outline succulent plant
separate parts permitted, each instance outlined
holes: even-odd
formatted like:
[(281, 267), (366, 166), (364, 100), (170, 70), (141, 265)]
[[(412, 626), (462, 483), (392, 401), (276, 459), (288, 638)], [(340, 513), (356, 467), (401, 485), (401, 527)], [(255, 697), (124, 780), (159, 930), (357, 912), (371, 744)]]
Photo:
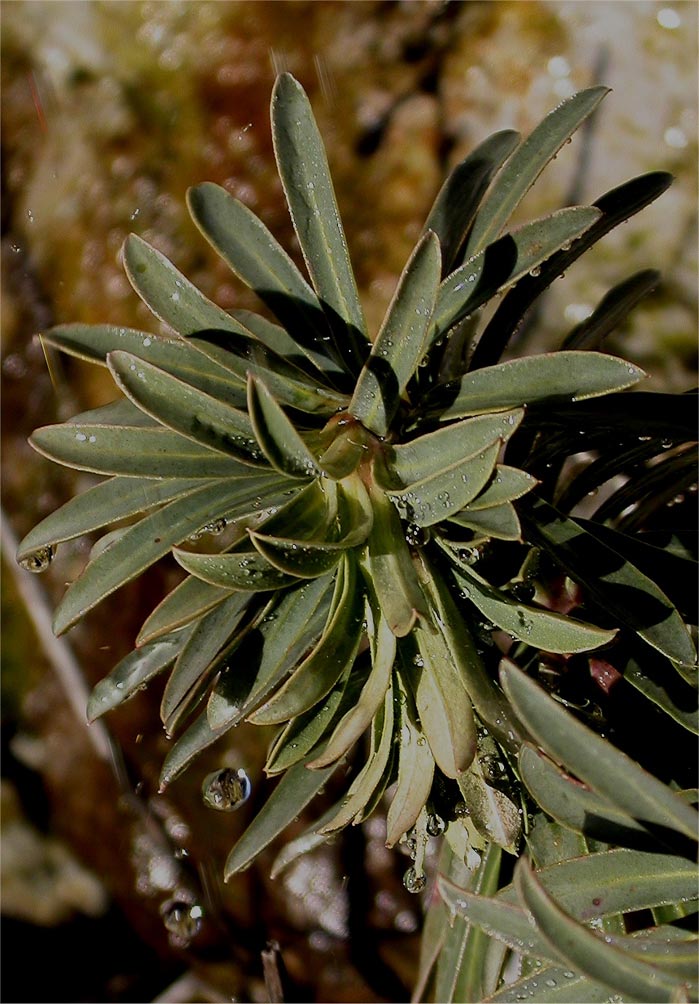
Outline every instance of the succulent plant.
[[(414, 849), (405, 884), (415, 892), (425, 884), (423, 860), (427, 836), (442, 833), (459, 868), (476, 869), (483, 893), (497, 888), (500, 848), (516, 854), (532, 802), (561, 819), (550, 791), (564, 792), (565, 777), (535, 751), (553, 731), (586, 728), (590, 742), (607, 747), (594, 712), (587, 715), (587, 727), (559, 705), (576, 703), (564, 688), (595, 673), (621, 674), (678, 727), (691, 728), (685, 700), (695, 683), (695, 650), (686, 623), (691, 562), (679, 543), (638, 540), (668, 499), (689, 491), (695, 478), (689, 398), (629, 390), (645, 376), (637, 366), (599, 350), (604, 338), (659, 278), (645, 270), (614, 288), (557, 350), (520, 358), (508, 348), (532, 304), (565, 269), (609, 231), (662, 193), (669, 175), (645, 174), (583, 206), (572, 206), (504, 232), (516, 207), (549, 161), (596, 108), (607, 90), (593, 86), (557, 106), (525, 140), (509, 129), (485, 139), (442, 186), (378, 332), (367, 331), (327, 164), (308, 98), (289, 73), (278, 77), (270, 106), (276, 161), (310, 282), (254, 213), (214, 183), (203, 183), (187, 192), (191, 215), (203, 235), (277, 320), (245, 310), (224, 311), (207, 299), (156, 250), (132, 234), (122, 255), (130, 283), (170, 335), (110, 326), (60, 325), (42, 336), (51, 346), (108, 367), (124, 398), (59, 425), (40, 429), (31, 438), (35, 448), (55, 461), (106, 477), (44, 520), (20, 544), (19, 560), (34, 571), (46, 566), (57, 544), (115, 523), (122, 524), (100, 540), (54, 616), (60, 634), (95, 605), (170, 551), (187, 575), (144, 621), (135, 648), (92, 692), (88, 713), (92, 720), (171, 666), (162, 699), (162, 722), (174, 741), (161, 772), (164, 788), (204, 750), (241, 721), (277, 727), (265, 772), (282, 776), (275, 789), (228, 857), (226, 875), (246, 867), (320, 790), (366, 736), (369, 751), (337, 802), (295, 847), (286, 847), (278, 869), (297, 851), (366, 818), (388, 799), (386, 844), (408, 839)], [(233, 809), (247, 796), (247, 780), (241, 771), (208, 776), (203, 794), (208, 805)], [(648, 817), (688, 837), (690, 808), (674, 792)], [(525, 908), (552, 924), (550, 903), (532, 870), (517, 872)], [(444, 880), (444, 901), (469, 918), (473, 904)], [(575, 505), (605, 485), (594, 519), (575, 515)], [(568, 767), (586, 781), (581, 738)], [(483, 923), (491, 936), (506, 923), (492, 912)], [(554, 692), (553, 702), (517, 665)], [(589, 796), (605, 806), (613, 791)], [(660, 560), (661, 582), (646, 571)], [(633, 816), (633, 797), (617, 811)], [(553, 740), (552, 758), (567, 763)]]

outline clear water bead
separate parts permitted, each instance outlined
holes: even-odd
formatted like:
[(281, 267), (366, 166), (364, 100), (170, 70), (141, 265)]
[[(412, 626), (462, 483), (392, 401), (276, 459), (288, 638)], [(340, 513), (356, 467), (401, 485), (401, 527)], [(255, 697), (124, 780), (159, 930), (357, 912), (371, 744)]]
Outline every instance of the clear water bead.
[(202, 925), (203, 910), (198, 904), (172, 898), (161, 905), (160, 912), (165, 928), (181, 943), (186, 945), (198, 934)]
[(426, 878), (424, 874), (418, 874), (414, 867), (410, 867), (405, 873), (403, 879), (404, 886), (408, 892), (415, 894), (419, 893), (425, 888), (426, 882)]
[(206, 805), (220, 811), (234, 811), (246, 802), (251, 792), (251, 783), (244, 769), (222, 768), (207, 775), (202, 784), (202, 798)]
[(21, 567), (33, 573), (41, 573), (47, 570), (54, 558), (57, 549), (51, 545), (47, 545), (32, 552), (19, 561)]

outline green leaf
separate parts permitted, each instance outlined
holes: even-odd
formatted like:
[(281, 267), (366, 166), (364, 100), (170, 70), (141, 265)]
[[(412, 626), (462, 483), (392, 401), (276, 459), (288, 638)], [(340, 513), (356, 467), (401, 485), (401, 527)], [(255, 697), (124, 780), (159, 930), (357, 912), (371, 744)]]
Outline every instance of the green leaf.
[(397, 445), (393, 448), (389, 463), (390, 469), (403, 485), (421, 481), (447, 466), (474, 456), (497, 441), (506, 442), (519, 426), (524, 416), (522, 408), (516, 410), (478, 416), (448, 425), (421, 436), (407, 443)]
[[(187, 203), (192, 218), (205, 237), (243, 282), (251, 287), (288, 330), (294, 333), (293, 343), (315, 366), (324, 371), (338, 372), (328, 358), (329, 328), (319, 300), (292, 260), (257, 216), (218, 185), (206, 182), (187, 190)], [(245, 326), (273, 350), (287, 356), (287, 347), (278, 334), (272, 343), (268, 327), (264, 337), (258, 321), (247, 319), (243, 313)]]
[(313, 750), (332, 723), (342, 703), (346, 703), (345, 696), (348, 686), (348, 675), (344, 674), (326, 697), (321, 706), (316, 706), (290, 720), (288, 724), (280, 733), (271, 748), (264, 769), (268, 775), (280, 773), (302, 760), (307, 760), (307, 754)]
[(230, 852), (225, 864), (224, 878), (227, 882), (233, 875), (247, 868), (258, 854), (268, 846), (300, 813), (325, 784), (337, 765), (316, 771), (309, 771), (302, 762), (290, 768), (284, 775), (253, 820)]
[(519, 134), (513, 130), (503, 130), (489, 136), (452, 170), (440, 189), (422, 231), (432, 230), (437, 234), (442, 251), (443, 275), (451, 271), (470, 225), (493, 175), (512, 152), (520, 139)]
[(439, 243), (435, 234), (429, 230), (417, 245), (404, 269), (382, 325), (358, 379), (348, 411), (367, 428), (380, 437), (386, 436), (397, 411), (404, 391), (426, 349), (426, 337), (435, 303), (441, 268)]
[(227, 724), (217, 729), (212, 729), (208, 722), (206, 713), (201, 713), (171, 747), (162, 765), (159, 782), (159, 791), (163, 792), (178, 776), (182, 774), (203, 751), (217, 741), (231, 728), (233, 723)]
[[(444, 649), (448, 656), (448, 662), (454, 665), (454, 671), (461, 682), (461, 688), (466, 690), (479, 716), (504, 748), (514, 752), (519, 748), (520, 725), (514, 717), (508, 703), (485, 669), (472, 639), (456, 606), (450, 589), (442, 577), (423, 554), (420, 559), (420, 578), (432, 611), (432, 621), (436, 621), (437, 630), (434, 637), (442, 636)], [(426, 639), (429, 627), (423, 632)]]
[(523, 511), (526, 520), (528, 540), (545, 548), (559, 565), (585, 589), (587, 595), (609, 614), (634, 631), (650, 645), (681, 666), (691, 667), (696, 664), (696, 653), (690, 637), (679, 613), (655, 582), (591, 532), (573, 520), (564, 516), (542, 499), (530, 496)]
[(91, 471), (95, 473), (142, 479), (176, 478), (180, 479), (213, 478), (249, 476), (254, 473), (250, 468), (166, 429), (147, 427), (133, 427), (66, 423), (37, 429), (29, 441), (39, 453), (74, 469)]
[(576, 326), (563, 342), (563, 349), (578, 349), (597, 350), (606, 336), (621, 324), (638, 302), (659, 284), (661, 275), (656, 269), (645, 269), (634, 274), (608, 291), (589, 317)]
[(248, 410), (255, 435), (262, 451), (271, 465), (282, 474), (295, 478), (316, 477), (321, 473), (314, 457), (290, 421), (263, 382), (250, 374), (248, 381)]
[(285, 684), (263, 705), (247, 719), (255, 724), (262, 725), (283, 722), (315, 705), (330, 691), (342, 674), (354, 661), (363, 632), (364, 594), (358, 586), (356, 566), (353, 558), (345, 553), (338, 568), (333, 598), (325, 629), (318, 643)]
[(523, 471), (510, 466), (498, 464), (492, 479), (474, 500), (467, 505), (469, 513), (489, 508), (494, 508), (517, 499), (523, 496), (537, 485), (537, 479)]
[(405, 489), (388, 491), (387, 494), (403, 518), (421, 527), (428, 527), (447, 519), (459, 512), (482, 490), (493, 472), (502, 443), (498, 440), (478, 454), (456, 463), (418, 482), (408, 485)]
[[(504, 986), (487, 998), (487, 1004), (521, 1004), (521, 1000), (536, 999), (537, 1004), (579, 1004), (584, 1001), (588, 1004), (608, 1004), (610, 997), (609, 989), (586, 979), (565, 966), (556, 966), (544, 963), (531, 974)], [(630, 1002), (631, 998), (625, 998)]]
[(680, 988), (677, 979), (668, 975), (660, 968), (641, 961), (574, 920), (553, 900), (539, 881), (530, 864), (522, 858), (515, 869), (515, 883), (520, 898), (531, 915), (533, 922), (546, 941), (572, 968), (618, 992), (649, 1002), (670, 1001), (674, 999), (673, 991)]
[(603, 215), (567, 249), (555, 252), (541, 267), (540, 275), (525, 275), (503, 299), (482, 333), (471, 359), (470, 369), (479, 369), (497, 362), (512, 335), (517, 329), (530, 306), (557, 277), (565, 273), (577, 259), (615, 227), (653, 201), (667, 189), (673, 179), (667, 172), (652, 172), (633, 179), (606, 193), (592, 204)]
[(420, 622), (412, 632), (418, 648), (418, 654), (412, 657), (407, 653), (408, 663), (412, 662), (411, 673), (416, 704), (422, 727), (437, 765), (448, 778), (455, 778), (470, 765), (476, 754), (476, 729), (471, 700), (453, 653), (439, 626), (423, 626)]
[(18, 546), (17, 559), (21, 561), (40, 548), (70, 540), (99, 528), (148, 510), (171, 500), (201, 485), (199, 480), (171, 480), (163, 482), (142, 478), (124, 478), (116, 477), (103, 482), (76, 496), (45, 518), (26, 535)]
[(503, 686), (519, 718), (545, 751), (615, 807), (631, 815), (652, 832), (672, 829), (696, 841), (698, 814), (665, 785), (604, 739), (579, 722), (514, 665), (510, 663), (502, 666), (501, 675)]
[(244, 509), (249, 500), (258, 497), (254, 487), (246, 494), (241, 494), (240, 486), (234, 482), (225, 481), (209, 483), (174, 500), (140, 521), (91, 561), (67, 590), (54, 616), (54, 630), (57, 635), (62, 633), (109, 594), (138, 575), (170, 550), (173, 545), (181, 542), (214, 517), (233, 510), (237, 505)]
[[(442, 421), (466, 416), (518, 407), (551, 398), (575, 401), (580, 401), (632, 386), (645, 376), (642, 370), (619, 358), (601, 353), (567, 352), (560, 351), (519, 358), (468, 373), (455, 385), (446, 385), (436, 390), (435, 405), (429, 409), (436, 412)], [(445, 391), (454, 394), (453, 400), (444, 402)], [(439, 407), (440, 395), (444, 403)]]
[(371, 748), (368, 760), (351, 785), (335, 816), (318, 831), (327, 835), (341, 829), (351, 822), (358, 822), (365, 817), (364, 813), (377, 786), (382, 790), (380, 786), (390, 760), (394, 736), (395, 700), (393, 688), (386, 690), (383, 707), (375, 717), (372, 724)]
[(189, 339), (201, 354), (229, 370), (244, 386), (250, 374), (262, 378), (270, 390), (280, 402), (310, 414), (334, 412), (347, 406), (348, 398), (309, 375), (252, 337), (209, 329)]
[(118, 706), (142, 688), (175, 660), (191, 634), (191, 629), (170, 633), (149, 644), (132, 651), (115, 666), (108, 675), (96, 684), (90, 695), (87, 707), (87, 719), (91, 723), (108, 711)]
[(469, 768), (456, 778), (474, 826), (487, 841), (492, 842), (515, 855), (522, 829), (522, 820), (519, 809), (505, 793), (491, 786), (485, 781), (479, 760), (475, 758)]
[(430, 794), (434, 774), (435, 764), (428, 742), (417, 723), (411, 696), (405, 690), (399, 677), (397, 681), (400, 696), (396, 730), (398, 742), (398, 767), (396, 788), (388, 810), (386, 826), (386, 847), (393, 847), (405, 833), (413, 827)]
[(581, 124), (596, 108), (609, 89), (599, 86), (582, 90), (564, 101), (551, 111), (521, 144), (498, 175), (477, 215), (467, 243), (465, 257), (473, 255), (485, 247), (496, 238), (523, 197), (542, 171)]
[(374, 520), (367, 546), (360, 555), (360, 564), (365, 579), (375, 593), (382, 611), (394, 634), (399, 637), (407, 635), (411, 630), (418, 615), (426, 617), (427, 607), (424, 595), (419, 584), (397, 511), (379, 486), (372, 482), (367, 485), (374, 513)]
[(451, 522), (472, 530), (478, 539), (489, 537), (506, 540), (521, 540), (521, 526), (514, 506), (507, 502), (499, 505), (483, 508), (479, 506), (473, 509), (468, 504), (460, 512), (450, 518)]
[(699, 695), (696, 688), (685, 682), (683, 678), (670, 671), (670, 666), (662, 657), (655, 660), (645, 654), (642, 660), (631, 658), (623, 670), (624, 679), (676, 721), (694, 734), (699, 734)]
[(42, 336), (47, 343), (77, 357), (106, 366), (108, 354), (112, 351), (125, 351), (147, 361), (205, 392), (236, 406), (245, 405), (245, 391), (240, 379), (228, 370), (205, 356), (183, 338), (171, 338), (128, 328), (109, 325), (73, 324), (54, 327)]
[(366, 353), (366, 327), (333, 188), (324, 147), (306, 93), (290, 73), (283, 73), (278, 77), (273, 90), (271, 106), (272, 132), (276, 161), (292, 220), (307, 267), (320, 301), (327, 312), (338, 341), (337, 347), (350, 372), (358, 372)]
[(107, 359), (117, 385), (137, 405), (164, 425), (186, 437), (214, 450), (233, 455), (244, 463), (258, 466), (265, 463), (254, 436), (250, 420), (244, 412), (212, 397), (128, 353), (112, 352)]
[(324, 767), (344, 756), (370, 725), (383, 701), (391, 680), (391, 675), (396, 653), (396, 637), (370, 591), (367, 598), (366, 610), (371, 656), (371, 669), (354, 706), (345, 713), (335, 727), (323, 751), (307, 765), (312, 768)]
[(539, 805), (546, 813), (565, 826), (598, 841), (640, 849), (651, 849), (658, 846), (657, 842), (643, 825), (627, 813), (619, 811), (613, 804), (573, 779), (558, 768), (532, 745), (526, 742), (522, 747), (519, 756), (519, 767), (522, 780)]
[(207, 299), (198, 289), (175, 268), (167, 258), (136, 235), (130, 234), (124, 243), (123, 256), (125, 271), (134, 289), (155, 316), (181, 335), (189, 335), (205, 329), (219, 329), (245, 333), (245, 329), (227, 313)]
[(193, 576), (188, 576), (175, 587), (155, 608), (143, 624), (136, 639), (137, 645), (143, 645), (183, 626), (200, 617), (214, 607), (229, 595), (231, 591), (220, 587), (213, 586)]
[(603, 629), (548, 610), (527, 605), (515, 600), (492, 586), (472, 569), (458, 559), (458, 555), (451, 551), (457, 568), (454, 573), (462, 595), (473, 603), (487, 619), (505, 631), (529, 645), (549, 652), (570, 653), (586, 651), (608, 643), (614, 638), (616, 632)]
[(183, 718), (189, 713), (196, 702), (200, 700), (204, 691), (211, 681), (214, 661), (221, 650), (234, 636), (237, 643), (241, 641), (240, 625), (250, 602), (250, 595), (237, 593), (228, 597), (200, 618), (187, 642), (178, 656), (176, 663), (164, 689), (160, 707), (160, 715), (167, 734), (172, 735)]
[(294, 579), (273, 566), (256, 551), (248, 551), (226, 554), (208, 554), (185, 551), (178, 548), (173, 548), (173, 555), (178, 563), (187, 571), (208, 583), (224, 588), (254, 592), (281, 589), (293, 583)]
[(448, 332), (452, 327), (493, 298), (497, 292), (512, 285), (538, 267), (563, 246), (578, 238), (599, 219), (600, 211), (592, 207), (577, 206), (563, 209), (514, 229), (468, 258), (464, 264), (446, 277), (438, 290), (429, 340), (432, 344)]

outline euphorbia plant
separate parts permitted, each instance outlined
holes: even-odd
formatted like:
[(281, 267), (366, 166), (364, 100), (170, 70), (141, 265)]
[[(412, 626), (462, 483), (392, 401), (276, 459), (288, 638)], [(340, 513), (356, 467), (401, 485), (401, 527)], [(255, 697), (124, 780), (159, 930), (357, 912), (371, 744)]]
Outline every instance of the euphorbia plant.
[[(276, 158), (308, 279), (251, 211), (217, 185), (206, 182), (188, 191), (188, 207), (200, 231), (274, 316), (218, 308), (144, 240), (132, 235), (124, 245), (124, 265), (135, 291), (172, 333), (167, 336), (112, 326), (64, 325), (44, 333), (48, 344), (107, 367), (124, 396), (118, 402), (33, 433), (34, 448), (59, 462), (106, 477), (36, 526), (20, 545), (19, 560), (38, 571), (62, 541), (129, 519), (104, 539), (55, 612), (55, 630), (62, 633), (96, 604), (170, 551), (187, 574), (144, 622), (134, 650), (94, 689), (87, 712), (92, 720), (122, 702), (158, 673), (170, 668), (161, 708), (164, 727), (176, 739), (162, 769), (163, 788), (238, 722), (278, 726), (265, 769), (280, 782), (227, 859), (226, 876), (248, 865), (314, 797), (340, 763), (365, 758), (336, 805), (302, 838), (297, 851), (385, 809), (387, 846), (408, 839), (414, 860), (404, 880), (412, 892), (423, 888), (425, 840), (443, 833), (446, 847), (439, 901), (458, 915), (451, 930), (432, 908), (419, 993), (434, 973), (436, 1000), (515, 999), (503, 976), (508, 954), (519, 953), (523, 981), (551, 969), (542, 1000), (553, 1000), (569, 978), (592, 1001), (603, 987), (641, 999), (655, 972), (669, 994), (685, 993), (689, 942), (669, 921), (629, 939), (623, 913), (686, 900), (692, 872), (682, 856), (696, 829), (688, 802), (602, 739), (603, 712), (578, 722), (560, 704), (605, 672), (626, 677), (678, 730), (691, 729), (695, 654), (688, 629), (690, 558), (677, 542), (638, 536), (658, 514), (658, 484), (669, 498), (689, 488), (694, 477), (689, 399), (633, 391), (645, 375), (635, 364), (599, 350), (605, 336), (658, 278), (645, 271), (620, 284), (553, 352), (501, 360), (527, 309), (555, 278), (613, 227), (659, 196), (671, 180), (661, 172), (635, 178), (587, 206), (567, 207), (508, 231), (508, 219), (545, 166), (604, 97), (605, 87), (588, 88), (562, 103), (524, 140), (508, 129), (491, 136), (454, 169), (439, 193), (378, 332), (367, 331), (322, 144), (306, 95), (292, 75), (282, 74), (274, 87), (271, 115)], [(594, 880), (651, 872), (649, 846), (677, 879), (672, 894), (660, 893), (666, 873), (641, 897), (621, 898), (596, 910), (565, 899), (562, 882), (547, 892), (553, 827), (571, 835), (558, 858), (587, 854)], [(248, 777), (229, 768), (204, 779), (205, 801), (215, 808), (231, 808), (247, 796)], [(580, 499), (604, 484), (609, 488), (592, 520), (570, 516)], [(517, 867), (514, 886), (489, 899), (507, 879), (500, 849), (535, 862)], [(569, 458), (584, 451), (585, 459), (571, 476)], [(609, 484), (619, 471), (629, 475), (622, 488)], [(614, 929), (612, 945), (595, 928)]]

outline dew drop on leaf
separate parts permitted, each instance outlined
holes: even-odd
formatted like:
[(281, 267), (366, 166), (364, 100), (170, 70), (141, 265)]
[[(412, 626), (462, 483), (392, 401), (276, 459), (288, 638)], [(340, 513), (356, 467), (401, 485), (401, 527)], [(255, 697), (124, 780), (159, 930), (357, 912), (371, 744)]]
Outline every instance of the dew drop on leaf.
[(405, 873), (403, 879), (404, 886), (408, 892), (416, 894), (422, 891), (426, 884), (426, 877), (422, 874), (418, 874), (414, 868), (410, 867)]
[(48, 545), (34, 551), (22, 558), (19, 562), (21, 567), (33, 573), (40, 573), (46, 571), (52, 562), (56, 552), (55, 546)]
[(445, 831), (445, 822), (438, 814), (430, 814), (428, 817), (426, 827), (427, 833), (431, 836), (439, 836)]
[(206, 805), (220, 811), (234, 811), (244, 804), (251, 792), (251, 783), (244, 769), (222, 768), (207, 775), (202, 784), (202, 798)]

